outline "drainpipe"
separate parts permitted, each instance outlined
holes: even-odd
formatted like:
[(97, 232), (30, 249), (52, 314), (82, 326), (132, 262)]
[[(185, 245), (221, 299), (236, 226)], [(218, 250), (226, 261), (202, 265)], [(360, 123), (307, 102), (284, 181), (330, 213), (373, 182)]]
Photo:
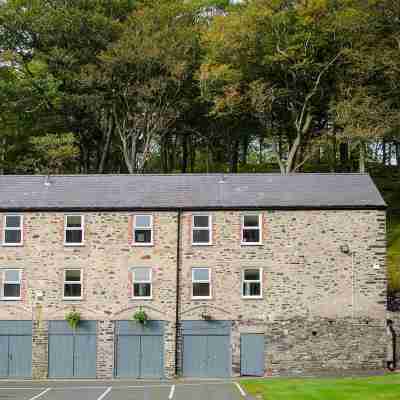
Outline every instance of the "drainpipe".
[(355, 313), (355, 292), (356, 288), (355, 271), (355, 254), (354, 250), (351, 254), (351, 258), (352, 274), (352, 317), (354, 323)]
[(180, 250), (181, 244), (181, 211), (182, 210), (178, 209), (177, 214), (177, 244), (176, 267), (176, 320), (175, 322), (176, 326), (175, 349), (175, 375), (178, 376), (178, 363), (179, 359), (178, 352), (178, 345), (179, 329), (180, 325), (179, 320), (179, 316), (180, 294), (180, 256), (181, 248)]

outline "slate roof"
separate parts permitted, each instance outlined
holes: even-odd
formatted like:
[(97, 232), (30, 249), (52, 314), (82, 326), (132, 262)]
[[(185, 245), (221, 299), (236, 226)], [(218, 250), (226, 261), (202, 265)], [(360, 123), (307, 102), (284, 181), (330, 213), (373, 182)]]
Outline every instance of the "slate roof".
[(271, 209), (324, 208), (350, 209), (355, 208), (387, 208), (385, 203), (369, 175), (355, 174), (295, 174), (291, 175), (269, 174), (178, 174), (156, 175), (58, 175), (49, 177), (36, 175), (0, 175), (0, 210), (12, 210), (16, 211), (29, 210), (146, 210), (169, 209), (255, 209), (267, 208)]

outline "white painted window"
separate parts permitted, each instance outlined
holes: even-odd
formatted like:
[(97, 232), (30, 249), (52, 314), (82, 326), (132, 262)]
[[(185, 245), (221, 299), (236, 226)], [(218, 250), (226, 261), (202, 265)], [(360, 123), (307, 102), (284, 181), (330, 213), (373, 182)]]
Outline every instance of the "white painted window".
[(262, 240), (262, 233), (261, 214), (247, 214), (242, 216), (241, 237), (241, 243), (244, 245), (248, 245), (261, 244)]
[(242, 296), (245, 298), (262, 298), (262, 268), (247, 268), (242, 270)]
[(212, 219), (211, 215), (207, 214), (194, 214), (192, 217), (192, 245), (210, 245), (212, 242)]
[(152, 299), (152, 269), (147, 267), (132, 268), (133, 290), (133, 298), (138, 299)]
[(153, 244), (153, 215), (134, 215), (133, 222), (133, 245), (140, 245), (144, 246)]
[(7, 246), (15, 246), (22, 245), (23, 239), (23, 215), (5, 215), (4, 221), (3, 238), (3, 244)]
[(64, 244), (67, 245), (82, 245), (84, 242), (84, 215), (65, 215)]
[(192, 268), (192, 297), (195, 298), (204, 299), (211, 298), (211, 286), (210, 269), (201, 267), (202, 268)]
[(2, 292), (1, 294), (3, 299), (8, 300), (17, 300), (21, 299), (21, 270), (9, 269), (5, 269), (7, 270), (3, 270), (2, 279), (3, 282), (2, 287)]
[(82, 298), (82, 271), (79, 269), (66, 269), (64, 272), (64, 299), (69, 299), (73, 300)]

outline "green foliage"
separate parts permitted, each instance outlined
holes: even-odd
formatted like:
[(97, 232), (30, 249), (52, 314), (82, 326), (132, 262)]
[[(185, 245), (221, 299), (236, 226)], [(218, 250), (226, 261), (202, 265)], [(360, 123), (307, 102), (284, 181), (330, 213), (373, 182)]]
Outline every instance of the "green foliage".
[(147, 323), (148, 319), (148, 317), (145, 311), (141, 309), (137, 310), (132, 317), (132, 321), (133, 320), (139, 323), (144, 325)]
[(65, 319), (70, 327), (74, 330), (77, 328), (81, 319), (81, 315), (78, 311), (74, 310), (72, 311), (71, 311), (65, 315)]

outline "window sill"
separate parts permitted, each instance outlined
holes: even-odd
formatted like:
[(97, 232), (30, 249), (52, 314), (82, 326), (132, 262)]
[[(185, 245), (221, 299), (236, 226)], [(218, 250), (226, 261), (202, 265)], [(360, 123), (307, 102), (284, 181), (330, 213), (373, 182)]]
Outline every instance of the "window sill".
[(3, 242), (2, 246), (7, 247), (22, 247), (23, 245), (23, 243), (5, 243)]
[(0, 300), (3, 301), (21, 301), (21, 297), (1, 297)]
[(213, 244), (212, 242), (208, 243), (196, 243), (192, 242), (192, 246), (212, 246)]
[(63, 297), (63, 300), (66, 301), (80, 301), (84, 298), (80, 297)]
[(205, 296), (198, 297), (192, 296), (192, 298), (191, 299), (195, 301), (196, 300), (211, 300), (213, 299), (212, 296), (205, 297)]
[(68, 243), (64, 242), (64, 246), (67, 247), (82, 247), (86, 245), (83, 243)]
[(259, 300), (263, 299), (263, 296), (242, 296), (240, 297), (244, 300)]
[(264, 244), (261, 242), (241, 242), (241, 246), (261, 246)]
[(151, 296), (149, 297), (133, 297), (130, 299), (134, 301), (139, 300), (153, 300), (153, 297)]
[(132, 245), (134, 247), (153, 247), (154, 245), (154, 243), (141, 243), (133, 242)]

